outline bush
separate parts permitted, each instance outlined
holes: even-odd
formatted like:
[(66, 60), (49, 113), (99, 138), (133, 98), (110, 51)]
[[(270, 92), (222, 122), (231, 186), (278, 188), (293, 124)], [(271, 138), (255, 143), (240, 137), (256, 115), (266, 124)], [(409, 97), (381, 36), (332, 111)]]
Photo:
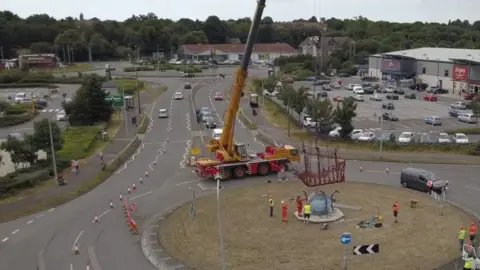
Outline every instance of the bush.
[(64, 76), (62, 77), (55, 77), (52, 73), (46, 72), (30, 72), (15, 70), (3, 71), (5, 72), (0, 73), (0, 88), (21, 87), (43, 87), (54, 88), (57, 86), (50, 86), (51, 83), (77, 84), (81, 84), (84, 79), (80, 77), (75, 76), (69, 77)]
[(96, 137), (99, 133), (101, 129), (97, 126), (90, 127), (86, 127), (70, 128), (64, 131), (62, 135), (65, 142), (61, 150), (57, 152), (58, 157), (65, 160), (76, 160), (84, 158), (88, 156), (92, 145)]
[(26, 113), (18, 115), (9, 115), (1, 116), (0, 119), (0, 127), (6, 127), (13, 126), (27, 122), (34, 119), (37, 114), (37, 112), (33, 113)]
[(308, 70), (296, 70), (298, 71), (294, 72), (293, 77), (294, 80), (298, 81), (307, 79), (309, 77), (314, 75), (312, 71)]
[(163, 71), (170, 70), (175, 70), (175, 66), (171, 65), (173, 64), (164, 63), (159, 65), (158, 64), (158, 69), (161, 70), (165, 70)]
[[(119, 93), (123, 93), (126, 95), (133, 95), (136, 91), (137, 87), (137, 83), (136, 80), (132, 79), (116, 79), (115, 82), (117, 86), (118, 90)], [(145, 87), (145, 83), (143, 81), (139, 81), (138, 84), (139, 89), (143, 89)]]
[(459, 133), (463, 133), (467, 135), (480, 135), (480, 128), (464, 128), (460, 129), (451, 130), (445, 131), (450, 134)]
[(58, 88), (58, 86), (52, 84), (44, 83), (0, 83), (0, 89), (13, 88)]
[(204, 70), (198, 66), (188, 66), (186, 67), (182, 65), (183, 66), (176, 67), (176, 70), (180, 72), (187, 73), (200, 73)]
[(135, 67), (127, 67), (123, 69), (124, 72), (128, 72), (145, 71), (154, 71), (156, 70), (152, 67), (144, 66), (139, 66)]

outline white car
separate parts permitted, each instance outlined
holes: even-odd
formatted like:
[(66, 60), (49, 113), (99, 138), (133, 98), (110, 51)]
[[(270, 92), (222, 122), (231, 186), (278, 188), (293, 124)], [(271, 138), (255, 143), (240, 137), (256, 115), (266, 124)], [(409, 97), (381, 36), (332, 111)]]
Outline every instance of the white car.
[(374, 140), (375, 140), (376, 136), (374, 132), (365, 132), (363, 133), (359, 136), (357, 140), (360, 141), (370, 142)]
[(313, 121), (313, 119), (309, 117), (306, 117), (303, 122), (304, 127), (307, 128), (312, 128), (316, 127), (317, 123), (316, 121)]
[(329, 136), (332, 137), (340, 137), (340, 132), (342, 128), (340, 127), (336, 127), (335, 129), (329, 132)]
[(382, 101), (382, 97), (378, 94), (374, 94), (373, 96), (370, 96), (370, 100), (378, 101)]
[(23, 92), (19, 92), (21, 93), (17, 93), (15, 96), (14, 101), (17, 103), (22, 103), (26, 98), (27, 100), (27, 94)]
[(56, 121), (66, 121), (67, 117), (65, 111), (63, 110), (61, 111), (59, 111), (56, 115), (55, 117)]
[(175, 92), (174, 95), (174, 100), (183, 100), (184, 98), (183, 94), (180, 92)]
[(362, 95), (356, 94), (358, 95), (354, 95), (353, 97), (355, 101), (363, 102), (364, 100), (364, 96)]
[(223, 132), (223, 129), (213, 129), (212, 134), (212, 138), (216, 140), (219, 140)]
[(438, 134), (438, 143), (451, 143), (452, 141), (450, 137), (447, 133), (442, 132)]
[(158, 118), (166, 118), (170, 117), (168, 115), (168, 111), (165, 109), (159, 109), (158, 116)]
[(465, 134), (461, 133), (455, 133), (453, 136), (453, 141), (454, 139), (455, 143), (460, 144), (467, 144), (469, 143), (469, 139), (468, 138)]
[(458, 109), (463, 110), (467, 109), (467, 106), (465, 102), (459, 101), (453, 104), (451, 104), (451, 108), (454, 109)]
[(355, 129), (350, 133), (350, 137), (352, 140), (356, 140), (365, 132), (361, 129)]
[(353, 89), (353, 94), (359, 95), (363, 95), (365, 94), (363, 88), (359, 86), (355, 86)]
[(466, 123), (473, 124), (477, 122), (477, 120), (476, 116), (472, 113), (462, 113), (457, 116), (458, 121), (464, 122)]
[(348, 84), (346, 87), (347, 90), (352, 90), (355, 88), (353, 87), (359, 86), (361, 85), (355, 84)]
[(412, 132), (402, 132), (398, 138), (398, 142), (401, 143), (410, 143), (412, 142), (414, 137), (414, 133)]
[(394, 93), (394, 89), (390, 87), (386, 87), (385, 90), (386, 93)]

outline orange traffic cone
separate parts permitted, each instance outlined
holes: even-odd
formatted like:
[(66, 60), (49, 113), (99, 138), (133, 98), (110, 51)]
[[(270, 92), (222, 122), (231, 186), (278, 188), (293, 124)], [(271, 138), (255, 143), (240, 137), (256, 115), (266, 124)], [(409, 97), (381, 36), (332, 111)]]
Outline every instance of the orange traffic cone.
[(94, 223), (99, 223), (99, 221), (98, 216), (95, 216), (94, 221)]
[(143, 185), (143, 179), (141, 178), (139, 180), (141, 185), (142, 183)]
[(79, 255), (80, 254), (79, 251), (77, 244), (76, 246), (75, 244), (74, 249), (73, 251), (74, 255)]
[(135, 183), (133, 183), (132, 188), (135, 192), (136, 189), (136, 187)]
[(147, 170), (145, 173), (145, 177), (148, 177), (149, 176), (149, 172)]
[(131, 194), (131, 191), (130, 186), (127, 190), (128, 194)]

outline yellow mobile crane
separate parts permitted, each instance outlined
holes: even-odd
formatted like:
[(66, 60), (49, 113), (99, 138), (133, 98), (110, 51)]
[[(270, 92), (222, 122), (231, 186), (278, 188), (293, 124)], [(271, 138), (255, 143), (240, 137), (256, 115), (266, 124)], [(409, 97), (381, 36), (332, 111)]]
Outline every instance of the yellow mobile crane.
[(273, 172), (286, 171), (290, 162), (300, 162), (299, 151), (291, 146), (267, 146), (265, 151), (252, 156), (248, 155), (246, 144), (234, 143), (234, 133), (236, 116), (239, 110), (240, 99), (243, 95), (243, 90), (247, 76), (247, 72), (253, 48), (258, 31), (266, 1), (267, 0), (258, 0), (256, 9), (245, 48), (241, 65), (236, 73), (234, 86), (231, 93), (231, 99), (230, 104), (226, 112), (225, 117), (223, 132), (219, 140), (214, 139), (209, 142), (206, 147), (209, 152), (215, 153), (216, 160), (205, 158), (198, 159), (196, 163), (196, 170), (199, 175), (203, 177), (213, 177), (217, 179), (239, 178), (243, 178), (247, 175), (259, 175), (263, 176)]

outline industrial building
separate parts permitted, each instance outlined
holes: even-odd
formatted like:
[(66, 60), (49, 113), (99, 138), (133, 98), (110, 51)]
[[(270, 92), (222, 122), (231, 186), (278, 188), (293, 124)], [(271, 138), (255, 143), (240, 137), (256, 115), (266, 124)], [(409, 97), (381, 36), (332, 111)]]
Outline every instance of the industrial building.
[(431, 86), (438, 86), (451, 92), (449, 93), (458, 93), (463, 90), (473, 93), (479, 93), (480, 85), (480, 50), (468, 49), (436, 48), (428, 47), (370, 55), (369, 60), (368, 76), (382, 78), (405, 79), (416, 79)]

